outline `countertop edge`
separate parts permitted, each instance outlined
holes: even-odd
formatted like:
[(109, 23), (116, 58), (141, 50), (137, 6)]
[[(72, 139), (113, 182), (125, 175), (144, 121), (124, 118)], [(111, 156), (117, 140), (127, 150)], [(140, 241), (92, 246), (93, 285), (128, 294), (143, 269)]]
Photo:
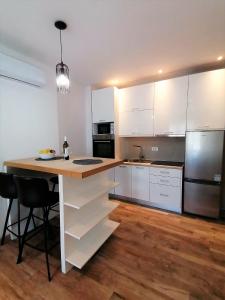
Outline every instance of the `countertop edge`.
[(95, 169), (87, 170), (89, 171), (78, 172), (70, 170), (64, 170), (52, 167), (46, 167), (34, 165), (27, 164), (24, 162), (25, 163), (20, 163), (16, 161), (12, 161), (8, 160), (10, 161), (4, 161), (3, 164), (4, 166), (12, 168), (16, 168), (34, 171), (36, 171), (53, 174), (57, 175), (61, 175), (71, 177), (78, 179), (83, 179), (88, 177), (99, 173), (110, 169), (122, 164), (123, 160), (118, 160), (115, 162), (110, 163), (106, 165), (98, 165)]
[(146, 162), (146, 164), (140, 163), (124, 162), (121, 164), (135, 166), (149, 167), (164, 168), (176, 169), (181, 170), (184, 168), (184, 164), (183, 166), (178, 166), (164, 165), (150, 164), (152, 163), (147, 164)]

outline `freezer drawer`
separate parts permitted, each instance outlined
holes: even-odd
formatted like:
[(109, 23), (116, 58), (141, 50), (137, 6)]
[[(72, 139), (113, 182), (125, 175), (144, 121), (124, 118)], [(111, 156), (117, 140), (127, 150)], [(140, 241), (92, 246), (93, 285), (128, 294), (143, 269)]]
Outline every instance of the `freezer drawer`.
[(201, 184), (189, 182), (184, 182), (184, 212), (215, 218), (219, 218), (220, 208), (220, 186)]

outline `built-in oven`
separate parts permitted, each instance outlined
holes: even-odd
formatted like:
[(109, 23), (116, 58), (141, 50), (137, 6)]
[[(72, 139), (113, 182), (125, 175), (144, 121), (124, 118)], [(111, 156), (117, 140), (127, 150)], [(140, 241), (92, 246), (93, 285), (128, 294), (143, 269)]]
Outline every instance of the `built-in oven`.
[(93, 136), (93, 155), (94, 157), (113, 158), (115, 157), (115, 149), (114, 136), (110, 135), (100, 136), (97, 135)]

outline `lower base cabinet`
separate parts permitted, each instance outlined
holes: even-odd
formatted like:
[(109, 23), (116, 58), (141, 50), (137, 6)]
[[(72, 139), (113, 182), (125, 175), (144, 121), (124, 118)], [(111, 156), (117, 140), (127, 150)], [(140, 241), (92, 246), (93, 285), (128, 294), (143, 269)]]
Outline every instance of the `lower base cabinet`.
[(115, 194), (120, 196), (125, 197), (131, 198), (131, 185), (132, 167), (128, 165), (121, 165), (115, 168), (115, 181), (119, 183), (119, 184), (115, 189)]
[(132, 198), (144, 201), (148, 201), (149, 203), (149, 167), (136, 166), (132, 166), (132, 193), (131, 191)]
[(119, 183), (119, 186), (115, 188), (115, 195), (125, 197), (129, 200), (130, 198), (132, 201), (139, 200), (147, 205), (154, 207), (172, 211), (179, 213), (183, 212), (182, 211), (182, 169), (151, 167), (128, 165), (123, 164), (115, 168), (115, 181)]

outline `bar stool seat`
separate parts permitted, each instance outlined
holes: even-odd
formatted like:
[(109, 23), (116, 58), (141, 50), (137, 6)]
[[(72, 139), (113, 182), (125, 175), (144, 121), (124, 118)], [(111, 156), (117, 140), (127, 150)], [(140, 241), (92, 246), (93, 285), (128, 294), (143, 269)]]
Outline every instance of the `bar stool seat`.
[(22, 239), (18, 257), (17, 262), (19, 264), (22, 260), (23, 251), (27, 236), (28, 230), (33, 212), (34, 208), (41, 208), (43, 213), (44, 235), (44, 243), (45, 249), (46, 261), (48, 276), (48, 280), (51, 281), (51, 277), (50, 270), (48, 254), (49, 251), (48, 246), (49, 224), (49, 211), (52, 205), (55, 205), (59, 200), (59, 194), (55, 192), (49, 191), (48, 181), (42, 178), (35, 178), (15, 176), (14, 177), (17, 189), (18, 197), (20, 204), (30, 209), (29, 215), (25, 226), (24, 233)]

